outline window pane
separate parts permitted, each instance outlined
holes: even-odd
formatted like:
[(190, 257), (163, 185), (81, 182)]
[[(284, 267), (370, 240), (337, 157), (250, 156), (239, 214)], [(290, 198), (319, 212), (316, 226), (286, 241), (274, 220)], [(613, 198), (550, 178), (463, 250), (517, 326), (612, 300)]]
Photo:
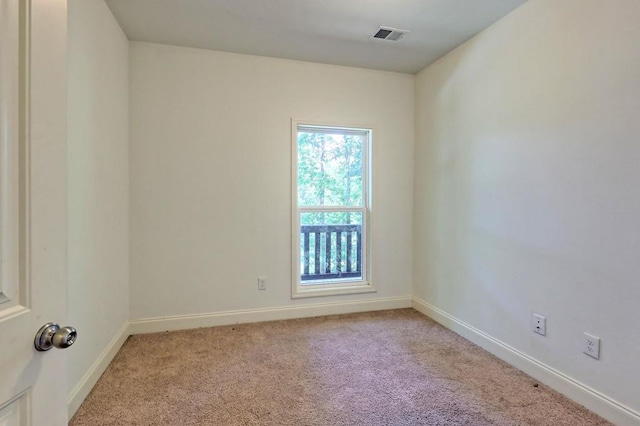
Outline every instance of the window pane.
[(362, 176), (364, 135), (349, 133), (345, 134), (337, 133), (298, 131), (298, 206), (363, 206), (363, 187)]
[(357, 280), (362, 279), (363, 225), (363, 211), (340, 212), (302, 212), (300, 218), (300, 239), (301, 285), (316, 285), (324, 282), (333, 283), (340, 279), (351, 280)]

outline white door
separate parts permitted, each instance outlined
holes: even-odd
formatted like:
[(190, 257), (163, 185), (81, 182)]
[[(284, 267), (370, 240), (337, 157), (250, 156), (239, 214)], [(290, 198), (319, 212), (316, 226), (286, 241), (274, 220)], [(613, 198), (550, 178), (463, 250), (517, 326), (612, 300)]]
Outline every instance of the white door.
[(66, 36), (66, 0), (0, 0), (0, 241), (0, 426), (27, 425), (67, 425), (66, 353), (59, 349), (39, 353), (34, 347), (34, 336), (42, 324), (49, 322), (65, 323), (66, 317)]

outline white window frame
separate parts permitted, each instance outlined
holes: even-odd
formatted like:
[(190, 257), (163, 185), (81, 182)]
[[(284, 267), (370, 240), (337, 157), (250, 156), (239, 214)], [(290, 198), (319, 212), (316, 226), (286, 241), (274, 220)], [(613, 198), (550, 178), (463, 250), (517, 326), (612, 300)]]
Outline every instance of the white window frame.
[[(371, 178), (372, 158), (372, 146), (373, 128), (368, 126), (359, 126), (330, 123), (321, 123), (305, 120), (291, 119), (291, 137), (292, 189), (291, 193), (292, 207), (292, 244), (291, 248), (292, 268), (292, 298), (300, 298), (374, 292), (378, 291), (373, 284), (371, 274), (371, 234), (370, 230), (372, 182)], [(366, 133), (368, 137), (363, 146), (363, 205), (359, 207), (330, 206), (304, 207), (298, 206), (298, 132), (300, 128), (305, 128), (322, 130), (327, 129), (338, 130), (342, 132)], [(339, 211), (362, 211), (362, 279), (347, 278), (323, 281), (317, 284), (301, 284), (300, 245), (300, 218), (302, 213), (320, 211), (334, 212)]]

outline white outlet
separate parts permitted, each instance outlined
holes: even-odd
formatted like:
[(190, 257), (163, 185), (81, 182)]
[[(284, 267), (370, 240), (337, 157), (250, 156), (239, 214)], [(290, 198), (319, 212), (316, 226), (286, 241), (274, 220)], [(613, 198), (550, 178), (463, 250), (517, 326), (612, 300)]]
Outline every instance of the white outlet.
[(599, 359), (600, 342), (600, 338), (591, 335), (587, 333), (584, 333), (584, 337), (583, 352), (587, 355), (596, 359)]
[(265, 290), (267, 289), (266, 284), (266, 277), (258, 277), (258, 289), (261, 290)]
[(532, 319), (532, 329), (534, 332), (544, 336), (546, 335), (546, 318), (543, 316), (539, 314), (534, 313)]

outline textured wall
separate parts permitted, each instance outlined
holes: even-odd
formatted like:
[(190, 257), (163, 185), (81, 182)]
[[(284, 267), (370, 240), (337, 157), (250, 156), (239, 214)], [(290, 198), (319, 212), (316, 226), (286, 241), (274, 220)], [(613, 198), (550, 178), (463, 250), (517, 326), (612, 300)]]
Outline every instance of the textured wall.
[(128, 79), (128, 42), (103, 0), (71, 0), (68, 4), (68, 45), (69, 51), (68, 74), (68, 320), (79, 332), (79, 340), (68, 353), (69, 371), (69, 391), (74, 388), (128, 319), (129, 309), (129, 217)]
[[(637, 53), (640, 42), (640, 4), (634, 0), (604, 2), (593, 0), (532, 0), (421, 73), (417, 77), (414, 238), (414, 295), (538, 360), (640, 412), (640, 371), (637, 367), (640, 288), (640, 228), (637, 221), (640, 216), (640, 117), (640, 57)], [(601, 358), (598, 362), (582, 354), (583, 331), (602, 338)], [(540, 337), (529, 330), (533, 310), (547, 316), (547, 337)]]
[[(412, 278), (412, 203), (414, 123), (414, 76), (277, 59), (133, 42), (131, 47), (131, 263), (131, 319), (286, 306), (335, 301), (358, 300), (410, 295)], [(378, 293), (291, 301), (291, 118), (331, 123), (373, 126), (372, 274)], [(258, 292), (256, 278), (266, 275), (268, 290)]]

